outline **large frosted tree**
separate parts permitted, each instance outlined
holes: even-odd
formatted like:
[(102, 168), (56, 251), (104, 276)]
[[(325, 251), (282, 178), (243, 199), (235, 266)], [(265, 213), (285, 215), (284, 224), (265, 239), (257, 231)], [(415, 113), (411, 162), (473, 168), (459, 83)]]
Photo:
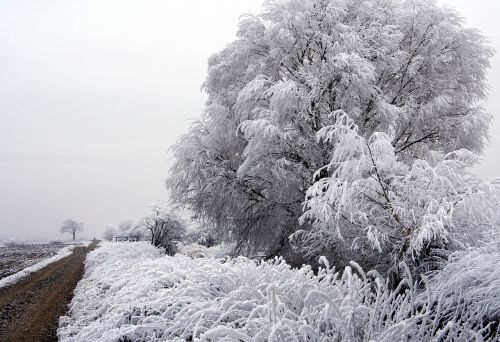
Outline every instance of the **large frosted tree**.
[[(278, 0), (266, 1), (261, 15), (242, 17), (236, 40), (210, 59), (207, 79), (203, 87), (209, 96), (203, 114), (173, 148), (174, 163), (167, 184), (174, 200), (212, 222), (222, 235), (237, 241), (241, 252), (264, 251), (269, 255), (285, 253), (293, 263), (289, 238), (308, 255), (326, 254), (349, 258), (356, 247), (380, 251), (388, 247), (391, 255), (417, 253), (418, 241), (406, 241), (411, 228), (393, 225), (381, 234), (378, 226), (395, 219), (398, 208), (391, 199), (393, 187), (413, 187), (411, 191), (397, 193), (409, 207), (422, 205), (418, 200), (406, 198), (428, 187), (420, 181), (417, 185), (411, 183), (414, 175), (437, 173), (441, 178), (430, 177), (431, 187), (438, 188), (449, 180), (449, 190), (434, 189), (435, 206), (441, 205), (442, 196), (446, 197), (445, 216), (449, 217), (465, 200), (448, 196), (448, 190), (462, 196), (490, 187), (480, 185), (478, 180), (465, 179), (464, 170), (474, 162), (472, 155), (481, 153), (486, 141), (490, 117), (478, 104), (486, 95), (485, 77), (492, 51), (479, 31), (464, 27), (462, 18), (453, 10), (438, 6), (435, 1), (371, 0)], [(435, 242), (442, 245), (446, 239), (435, 228), (419, 241), (426, 246)], [(377, 193), (361, 195), (352, 182), (369, 182), (375, 177), (374, 184), (362, 185)], [(386, 245), (390, 233), (398, 229), (398, 243)], [(382, 209), (367, 207), (371, 201), (378, 201)], [(370, 158), (374, 148), (379, 159)], [(397, 184), (390, 183), (397, 174)], [(456, 175), (451, 177), (446, 168)]]

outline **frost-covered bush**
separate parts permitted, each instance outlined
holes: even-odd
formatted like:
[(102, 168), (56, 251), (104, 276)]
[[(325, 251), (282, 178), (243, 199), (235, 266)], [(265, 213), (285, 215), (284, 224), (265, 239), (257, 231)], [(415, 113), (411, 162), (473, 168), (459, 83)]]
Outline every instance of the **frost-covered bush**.
[(431, 291), (422, 293), (419, 297), (419, 301), (425, 301), (429, 295), (440, 305), (432, 308), (434, 314), (438, 315), (442, 321), (465, 321), (470, 325), (484, 326), (491, 325), (491, 329), (495, 331), (496, 336), (500, 337), (500, 244), (464, 252), (458, 252), (451, 255), (450, 262), (431, 279), (429, 287)]
[(177, 253), (190, 257), (195, 258), (207, 257), (214, 258), (223, 258), (232, 255), (232, 251), (234, 250), (234, 246), (229, 244), (224, 243), (216, 245), (209, 247), (202, 245), (194, 243), (187, 243), (189, 244), (180, 243), (178, 247)]
[(294, 270), (281, 259), (258, 264), (246, 258), (226, 259), (201, 258), (195, 259), (180, 255), (173, 257), (161, 255), (159, 251), (145, 242), (134, 244), (116, 244), (106, 243), (88, 255), (84, 277), (77, 287), (67, 316), (61, 317), (58, 332), (60, 341), (323, 341), (468, 341), (495, 340), (495, 335), (482, 339), (482, 325), (478, 323), (476, 310), (470, 315), (462, 311), (444, 321), (436, 312), (436, 306), (443, 312), (452, 311), (454, 303), (444, 298), (428, 296), (421, 300), (407, 268), (402, 265), (403, 271), (408, 275), (393, 292), (388, 288), (387, 281), (375, 272), (366, 273), (354, 262), (341, 273), (329, 268), (325, 258), (321, 262), (326, 266), (315, 273), (309, 266)]
[(184, 244), (182, 243), (178, 245), (177, 254), (179, 254), (187, 256), (193, 258), (198, 258), (207, 257), (207, 252), (208, 248), (205, 246), (194, 243)]
[(147, 215), (137, 220), (132, 227), (132, 231), (146, 238), (156, 247), (160, 247), (164, 248), (165, 252), (170, 255), (174, 255), (177, 250), (177, 245), (184, 239), (186, 231), (186, 227), (184, 223), (179, 217), (174, 214), (172, 209), (165, 203), (154, 203), (150, 206), (152, 211)]
[(204, 223), (196, 222), (196, 224), (188, 228), (186, 234), (185, 241), (197, 244), (202, 245), (209, 248), (221, 242), (217, 236), (217, 232), (209, 225)]

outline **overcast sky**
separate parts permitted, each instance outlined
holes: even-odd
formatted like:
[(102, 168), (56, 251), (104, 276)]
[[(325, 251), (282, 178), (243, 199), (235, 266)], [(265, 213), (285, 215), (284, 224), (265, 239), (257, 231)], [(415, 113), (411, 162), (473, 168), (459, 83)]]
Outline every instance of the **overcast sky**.
[[(59, 236), (58, 229), (64, 218), (71, 217), (84, 222), (88, 237), (100, 236), (105, 224), (139, 217), (146, 212), (148, 203), (165, 198), (164, 181), (168, 170), (167, 149), (189, 125), (189, 119), (199, 115), (206, 97), (199, 89), (205, 78), (208, 57), (234, 39), (239, 15), (248, 11), (258, 12), (262, 0), (200, 0), (182, 1), (160, 0), (0, 0), (0, 239), (11, 237), (34, 239)], [(456, 8), (467, 18), (470, 25), (481, 29), (496, 50), (500, 51), (499, 23), (500, 2), (496, 0), (441, 0)], [(486, 108), (498, 118), (491, 130), (492, 142), (476, 172), (488, 179), (500, 175), (500, 59), (498, 55), (493, 58), (490, 73), (491, 95)]]

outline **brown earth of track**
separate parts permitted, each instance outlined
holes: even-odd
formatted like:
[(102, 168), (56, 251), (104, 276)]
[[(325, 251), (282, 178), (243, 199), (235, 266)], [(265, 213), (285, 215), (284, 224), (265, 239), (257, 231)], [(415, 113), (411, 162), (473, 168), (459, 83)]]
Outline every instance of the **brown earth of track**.
[(52, 264), (8, 287), (0, 288), (0, 340), (4, 342), (38, 341), (40, 342), (57, 341), (58, 318), (67, 312), (69, 304), (73, 296), (73, 291), (84, 272), (84, 261), (87, 253), (96, 247), (97, 241), (86, 247), (75, 247), (72, 254)]

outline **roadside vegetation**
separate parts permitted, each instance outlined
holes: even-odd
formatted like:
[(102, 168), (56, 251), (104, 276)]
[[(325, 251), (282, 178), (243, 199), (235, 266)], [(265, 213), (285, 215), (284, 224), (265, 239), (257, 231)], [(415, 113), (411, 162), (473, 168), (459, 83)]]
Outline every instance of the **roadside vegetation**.
[[(165, 184), (170, 196), (170, 206), (154, 206), (151, 214), (130, 224), (127, 229), (106, 228), (107, 240), (118, 234), (138, 234), (170, 255), (180, 252), (187, 256), (161, 257), (142, 244), (147, 256), (136, 272), (152, 275), (130, 286), (147, 287), (145, 299), (135, 298), (136, 291), (126, 292), (125, 297), (138, 306), (120, 306), (120, 313), (111, 310), (103, 322), (108, 335), (132, 340), (163, 339), (250, 341), (393, 341), (398, 340), (496, 341), (499, 336), (499, 288), (500, 226), (500, 180), (484, 181), (472, 172), (488, 140), (488, 131), (492, 116), (480, 106), (488, 94), (486, 78), (493, 51), (480, 31), (466, 27), (460, 14), (431, 0), (344, 0), (266, 0), (262, 13), (241, 17), (236, 39), (208, 60), (208, 75), (202, 89), (209, 95), (204, 111), (171, 149), (173, 164)], [(136, 253), (127, 246), (105, 245), (91, 256), (93, 262), (81, 291), (91, 291), (92, 278), (108, 272), (104, 256), (114, 260), (113, 253)], [(70, 341), (73, 334), (97, 339), (89, 330), (71, 330), (79, 324), (71, 316), (60, 333)], [(102, 298), (119, 294), (103, 286)], [(218, 259), (214, 247), (232, 258)], [(180, 220), (176, 213), (189, 213)], [(73, 309), (80, 313), (77, 300)]]

